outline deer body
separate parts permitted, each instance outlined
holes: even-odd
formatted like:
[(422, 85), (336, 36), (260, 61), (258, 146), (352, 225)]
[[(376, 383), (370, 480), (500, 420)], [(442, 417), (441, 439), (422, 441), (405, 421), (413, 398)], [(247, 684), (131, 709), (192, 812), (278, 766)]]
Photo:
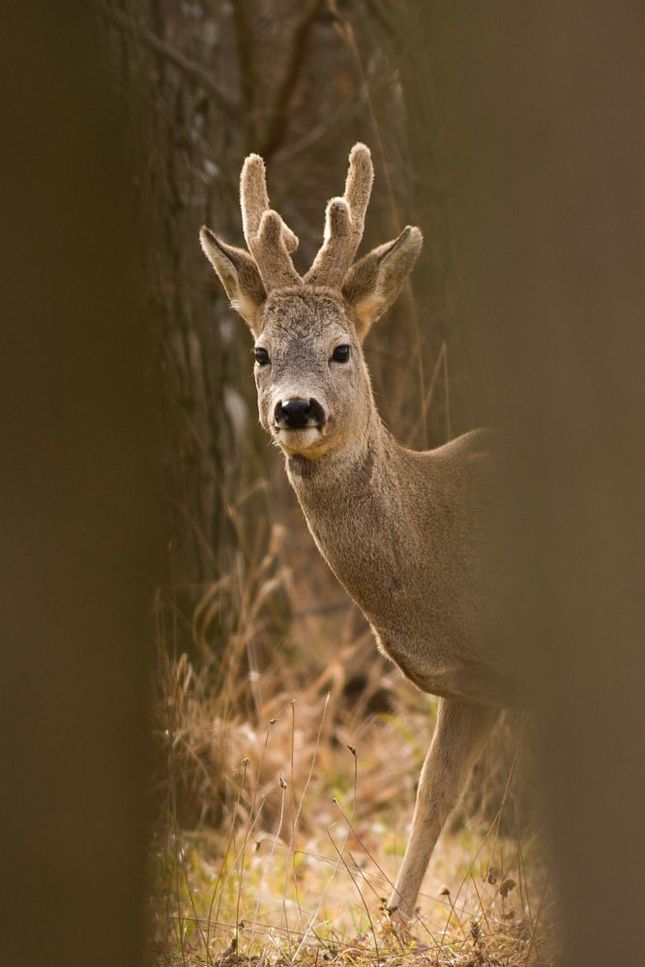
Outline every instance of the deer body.
[(488, 432), (475, 430), (431, 452), (414, 452), (400, 445), (384, 426), (375, 405), (361, 345), (371, 325), (393, 303), (416, 260), (422, 242), (420, 230), (407, 227), (400, 236), (353, 263), (361, 236), (372, 180), (371, 158), (363, 144), (353, 148), (344, 196), (328, 203), (324, 244), (304, 279), (294, 269), (290, 255), (298, 242), (277, 213), (269, 209), (263, 162), (255, 155), (245, 161), (241, 182), (243, 224), (249, 252), (228, 245), (203, 228), (200, 241), (233, 303), (255, 335), (255, 370), (260, 422), (285, 453), (287, 473), (318, 548), (341, 583), (365, 613), (380, 647), (421, 690), (441, 697), (436, 729), (420, 779), (411, 836), (389, 906), (393, 917), (407, 922), (414, 913), (415, 902), (434, 844), (465, 783), (470, 768), (503, 707), (513, 701), (512, 679), (497, 621), (498, 575), (492, 532), (494, 480)]
[(485, 493), (488, 473), (487, 432), (477, 430), (432, 452), (418, 453), (404, 449), (391, 437), (374, 410), (374, 424), (357, 452), (339, 459), (329, 455), (311, 464), (297, 457), (287, 457), (287, 472), (317, 547), (340, 582), (364, 612), (372, 627), (379, 646), (423, 692), (498, 706), (512, 701), (511, 681), (498, 636), (492, 604), (496, 597), (491, 586), (495, 569), (485, 552), (495, 545), (487, 533)]

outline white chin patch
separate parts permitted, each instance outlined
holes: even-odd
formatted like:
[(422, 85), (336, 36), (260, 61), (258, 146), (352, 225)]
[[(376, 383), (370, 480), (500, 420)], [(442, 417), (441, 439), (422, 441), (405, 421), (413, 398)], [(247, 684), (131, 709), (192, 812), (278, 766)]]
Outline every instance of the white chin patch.
[(314, 445), (320, 439), (321, 433), (319, 427), (307, 427), (300, 429), (289, 429), (281, 428), (276, 431), (276, 438), (280, 445), (286, 450), (300, 452)]

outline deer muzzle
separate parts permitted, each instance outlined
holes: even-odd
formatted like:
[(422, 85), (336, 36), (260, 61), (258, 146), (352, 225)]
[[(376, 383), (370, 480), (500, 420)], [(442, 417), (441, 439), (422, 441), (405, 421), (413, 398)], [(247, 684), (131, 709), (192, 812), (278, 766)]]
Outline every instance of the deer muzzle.
[(277, 429), (297, 430), (312, 428), (322, 429), (326, 421), (323, 407), (314, 399), (293, 398), (277, 402), (274, 414), (275, 425)]

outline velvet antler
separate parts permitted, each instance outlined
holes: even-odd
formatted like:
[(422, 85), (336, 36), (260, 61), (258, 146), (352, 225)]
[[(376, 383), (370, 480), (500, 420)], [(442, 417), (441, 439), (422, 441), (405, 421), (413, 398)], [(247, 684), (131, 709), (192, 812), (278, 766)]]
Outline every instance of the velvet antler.
[(373, 167), (369, 149), (363, 143), (356, 143), (349, 154), (349, 166), (343, 197), (332, 198), (327, 205), (323, 244), (304, 280), (307, 284), (328, 286), (340, 289), (344, 278), (351, 265), (363, 235), (366, 212), (370, 197), (373, 179)]
[(387, 310), (397, 296), (416, 260), (422, 245), (420, 229), (409, 226), (395, 239), (365, 255), (357, 263), (353, 261), (362, 238), (373, 178), (373, 168), (369, 148), (358, 142), (350, 151), (348, 172), (343, 197), (331, 199), (327, 207), (323, 245), (303, 280), (294, 267), (290, 255), (298, 246), (298, 239), (269, 204), (264, 163), (260, 156), (251, 153), (246, 159), (241, 172), (240, 192), (243, 229), (249, 252), (225, 243), (204, 226), (200, 234), (202, 247), (213, 265), (231, 301), (255, 333), (259, 332), (266, 296), (275, 289), (306, 284), (331, 287), (341, 293), (356, 325), (358, 335), (362, 340), (373, 322)]
[(302, 280), (294, 267), (289, 253), (297, 248), (298, 239), (283, 221), (278, 213), (270, 209), (266, 183), (265, 167), (262, 158), (255, 153), (246, 158), (241, 172), (240, 194), (243, 229), (248, 248), (255, 260), (267, 293), (276, 288), (301, 284)]

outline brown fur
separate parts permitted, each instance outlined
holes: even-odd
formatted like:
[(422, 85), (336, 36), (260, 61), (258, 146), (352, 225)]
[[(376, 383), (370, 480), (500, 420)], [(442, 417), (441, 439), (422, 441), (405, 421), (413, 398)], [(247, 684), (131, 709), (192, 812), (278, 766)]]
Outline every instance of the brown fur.
[[(350, 267), (360, 239), (373, 175), (368, 151), (363, 145), (353, 148), (344, 198), (329, 203), (325, 243), (304, 283), (285, 270), (286, 236), (280, 217), (270, 212), (271, 232), (264, 235), (264, 266), (259, 266), (266, 294), (261, 292), (244, 259), (202, 230), (202, 242), (229, 295), (236, 300), (271, 363), (255, 366), (260, 422), (286, 455), (286, 469), (314, 539), (326, 562), (368, 618), (379, 646), (421, 690), (441, 697), (437, 728), (420, 780), (412, 832), (389, 908), (400, 919), (410, 918), (434, 844), (500, 708), (514, 701), (512, 679), (495, 614), (497, 575), (492, 528), (490, 433), (475, 430), (431, 452), (414, 452), (398, 444), (382, 423), (375, 405), (361, 344), (372, 324), (393, 303), (413, 266), (423, 241), (420, 231), (412, 226)], [(253, 190), (242, 191), (246, 230), (253, 239), (252, 254), (257, 257), (257, 241), (268, 215), (263, 166), (251, 162)], [(326, 415), (325, 423), (296, 430), (275, 425), (276, 405), (290, 399), (316, 400)], [(335, 362), (331, 355), (339, 344), (351, 347), (348, 362)], [(249, 161), (242, 179), (249, 180)]]

